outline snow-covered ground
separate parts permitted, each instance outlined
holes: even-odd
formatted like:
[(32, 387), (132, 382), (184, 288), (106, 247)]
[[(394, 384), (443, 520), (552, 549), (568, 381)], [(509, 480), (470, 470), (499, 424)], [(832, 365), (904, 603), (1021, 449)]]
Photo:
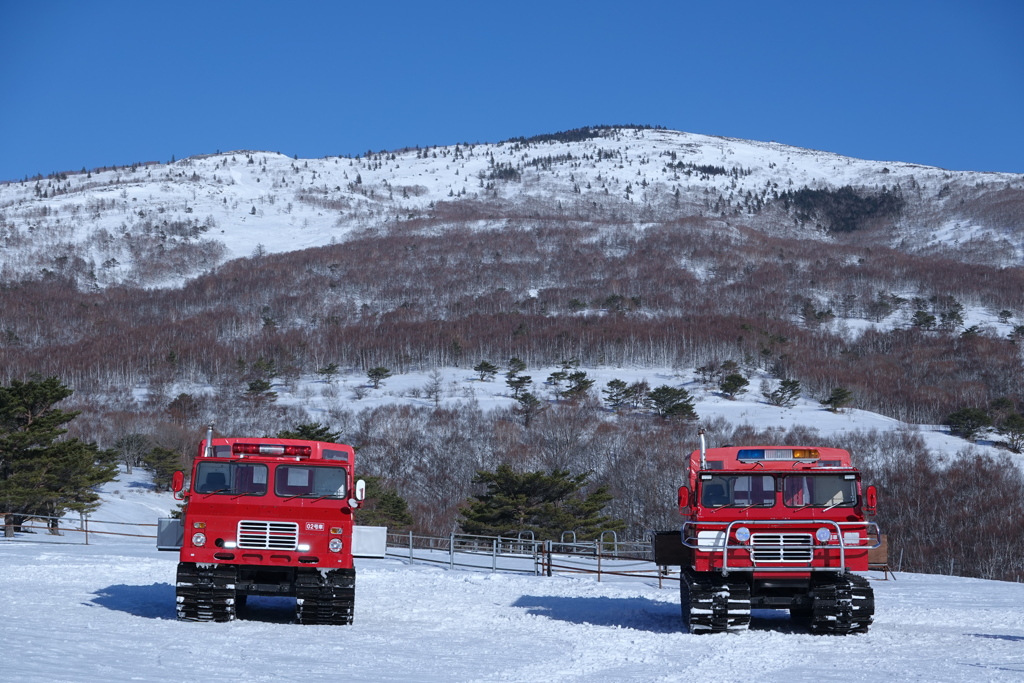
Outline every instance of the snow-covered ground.
[(751, 631), (738, 635), (695, 636), (681, 632), (678, 594), (672, 583), (659, 590), (655, 579), (550, 578), (441, 569), (391, 560), (359, 560), (356, 617), (352, 627), (292, 625), (293, 601), (281, 598), (253, 598), (235, 623), (183, 623), (175, 620), (173, 579), (177, 554), (157, 551), (144, 539), (107, 539), (84, 546), (0, 542), (0, 641), (4, 642), (0, 679), (7, 681), (161, 681), (185, 679), (211, 681), (687, 681), (1024, 681), (1024, 585), (952, 577), (903, 574), (886, 582), (873, 572), (877, 617), (868, 635), (815, 637), (790, 624), (785, 612), (755, 610)]
[[(1013, 681), (1024, 680), (1024, 585), (955, 577), (903, 574), (884, 582), (880, 573), (870, 573), (878, 604), (875, 622), (868, 634), (842, 637), (813, 636), (790, 623), (784, 611), (756, 610), (748, 633), (702, 636), (681, 632), (678, 594), (672, 581), (659, 589), (655, 578), (541, 577), (445, 569), (395, 560), (358, 560), (356, 620), (351, 627), (292, 625), (293, 600), (281, 598), (253, 598), (235, 622), (225, 624), (177, 622), (173, 586), (177, 553), (155, 551), (152, 539), (93, 535), (88, 546), (0, 541), (0, 679), (6, 682), (207, 680), (260, 681), (684, 681)], [(96, 519), (150, 523), (173, 504), (168, 495), (149, 492), (145, 474), (136, 472), (106, 486)], [(68, 534), (67, 540), (81, 540), (81, 534)]]

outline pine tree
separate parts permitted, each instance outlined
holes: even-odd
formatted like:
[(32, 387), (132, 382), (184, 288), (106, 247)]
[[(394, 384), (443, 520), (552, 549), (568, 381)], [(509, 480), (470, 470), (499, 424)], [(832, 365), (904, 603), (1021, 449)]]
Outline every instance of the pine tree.
[(502, 464), (494, 472), (478, 471), (472, 482), (487, 485), (487, 491), (470, 497), (462, 512), (461, 526), (466, 533), (484, 535), (513, 535), (523, 531), (532, 531), (538, 540), (554, 540), (560, 538), (562, 531), (574, 531), (580, 539), (597, 538), (603, 530), (623, 530), (625, 522), (600, 514), (612, 499), (607, 486), (599, 486), (586, 496), (582, 491), (590, 475), (589, 471), (572, 477), (567, 470), (553, 470), (549, 475), (542, 471), (516, 473), (508, 464)]
[(974, 440), (980, 431), (990, 426), (992, 422), (986, 411), (976, 408), (964, 408), (951, 414), (944, 420), (943, 424), (950, 426), (951, 433), (967, 440)]
[(604, 399), (609, 408), (617, 412), (621, 410), (626, 404), (626, 394), (628, 386), (626, 382), (618, 379), (613, 379), (606, 384), (606, 388), (601, 390), (604, 395)]
[(646, 404), (664, 419), (674, 418), (691, 421), (699, 418), (694, 409), (694, 403), (692, 398), (686, 390), (681, 388), (674, 388), (667, 385), (662, 385), (650, 391), (645, 400)]
[(545, 406), (542, 401), (530, 392), (525, 392), (516, 398), (518, 406), (513, 410), (524, 418), (524, 427), (528, 428), (533, 418), (543, 410)]
[(1015, 452), (1020, 452), (1024, 446), (1024, 416), (1018, 413), (1012, 413), (1005, 418), (999, 423), (998, 428), (999, 433), (1006, 437), (1009, 447)]
[(391, 376), (391, 370), (382, 366), (372, 368), (367, 371), (367, 376), (374, 389), (378, 389), (381, 382)]
[(142, 465), (152, 473), (153, 481), (157, 492), (170, 490), (174, 472), (182, 468), (181, 456), (175, 451), (157, 446), (151, 449), (142, 459)]
[(329, 385), (333, 380), (335, 375), (337, 375), (340, 370), (339, 366), (335, 363), (331, 363), (316, 371), (317, 373), (323, 375)]
[(801, 387), (799, 381), (794, 379), (783, 379), (780, 384), (779, 388), (772, 391), (765, 381), (762, 385), (762, 394), (771, 405), (782, 407), (791, 407), (799, 397), (801, 393)]
[(588, 378), (586, 372), (578, 370), (569, 374), (567, 378), (568, 382), (567, 388), (561, 393), (562, 397), (572, 400), (582, 397), (588, 392), (595, 382), (595, 380)]
[(479, 373), (481, 381), (490, 381), (498, 372), (499, 368), (488, 361), (484, 360), (472, 368), (475, 372)]
[(851, 391), (842, 387), (837, 387), (832, 390), (830, 397), (820, 402), (832, 412), (838, 412), (844, 407), (853, 401), (853, 395)]
[(276, 434), (276, 438), (310, 440), (331, 443), (338, 443), (341, 436), (341, 432), (332, 432), (326, 424), (316, 423), (304, 423), (295, 425), (291, 430), (281, 430)]
[(371, 476), (362, 476), (366, 483), (366, 496), (356, 513), (357, 520), (360, 525), (375, 526), (385, 526), (392, 530), (400, 530), (412, 526), (414, 520), (408, 508), (408, 503), (396, 490), (385, 486), (381, 477)]
[(744, 392), (749, 384), (749, 380), (739, 373), (734, 373), (725, 376), (722, 380), (719, 386), (720, 390), (730, 399), (734, 399), (737, 394)]
[(43, 379), (37, 377), (27, 382), (12, 379), (9, 387), (0, 386), (0, 509), (8, 513), (5, 535), (13, 535), (16, 518), (31, 514), (61, 517), (66, 511), (89, 512), (98, 505), (99, 496), (93, 488), (112, 479), (116, 475), (115, 454), (76, 439), (57, 440), (68, 431), (62, 428), (79, 414), (61, 410), (53, 406), (74, 393), (55, 377)]

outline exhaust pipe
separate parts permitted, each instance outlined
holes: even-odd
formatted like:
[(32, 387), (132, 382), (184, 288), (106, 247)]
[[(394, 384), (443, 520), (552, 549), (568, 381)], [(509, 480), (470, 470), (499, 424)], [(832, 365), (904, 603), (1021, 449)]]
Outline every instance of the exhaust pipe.
[(700, 440), (700, 469), (705, 471), (706, 467), (706, 447), (705, 432), (703, 428), (700, 428), (698, 433)]
[(207, 432), (206, 439), (205, 457), (213, 457), (213, 449), (212, 445), (213, 435), (213, 424), (209, 424)]

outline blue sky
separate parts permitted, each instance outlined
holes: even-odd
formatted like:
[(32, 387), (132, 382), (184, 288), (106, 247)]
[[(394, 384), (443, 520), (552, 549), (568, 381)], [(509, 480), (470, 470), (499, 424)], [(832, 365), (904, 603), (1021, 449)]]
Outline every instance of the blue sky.
[(870, 159), (907, 161), (959, 170), (1024, 171), (1024, 1), (907, 2), (515, 2), (156, 2), (21, 2), (0, 0), (0, 179), (238, 149), (270, 150), (310, 157), (462, 142), (489, 142), (594, 124), (643, 123), (699, 133), (778, 142)]

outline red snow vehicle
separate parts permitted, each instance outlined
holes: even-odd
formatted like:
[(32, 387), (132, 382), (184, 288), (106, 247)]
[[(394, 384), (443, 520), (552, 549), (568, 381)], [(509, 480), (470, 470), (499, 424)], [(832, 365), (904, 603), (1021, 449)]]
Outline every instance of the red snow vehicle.
[(876, 511), (876, 492), (872, 485), (863, 490), (860, 472), (852, 466), (849, 453), (842, 449), (777, 446), (705, 448), (701, 432), (701, 449), (690, 454), (685, 485), (679, 488), (679, 508), (685, 519), (680, 531), (658, 533), (655, 538), (655, 562), (662, 566), (681, 566), (682, 620), (691, 633), (709, 633), (747, 629), (752, 608), (789, 609), (793, 618), (809, 621), (811, 632), (826, 634), (866, 633), (874, 613), (873, 591), (865, 578), (851, 572), (868, 570), (868, 549), (878, 547), (878, 526), (866, 519)]
[(158, 548), (180, 550), (176, 587), (178, 619), (190, 621), (230, 621), (236, 617), (236, 609), (249, 595), (297, 597), (296, 621), (306, 624), (350, 624), (353, 618), (355, 579), (353, 560), (354, 510), (363, 498), (365, 487), (362, 481), (354, 482), (354, 451), (350, 446), (312, 441), (269, 438), (212, 438), (212, 429), (201, 443), (191, 471), (191, 490), (184, 491), (184, 473), (176, 472), (172, 489), (186, 501), (182, 520), (161, 520)]

